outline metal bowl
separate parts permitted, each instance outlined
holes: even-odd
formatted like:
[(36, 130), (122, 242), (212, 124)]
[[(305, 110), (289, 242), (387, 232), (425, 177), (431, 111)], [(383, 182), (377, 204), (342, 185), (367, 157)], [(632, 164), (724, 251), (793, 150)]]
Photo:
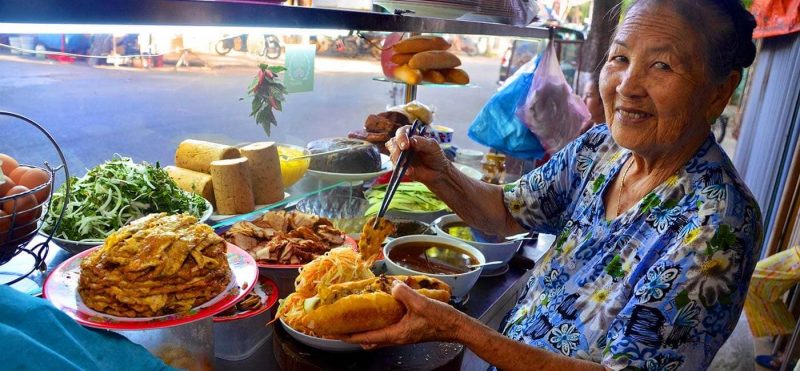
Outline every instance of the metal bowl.
[[(90, 248), (104, 244), (104, 239), (90, 239), (77, 241), (53, 237), (52, 240), (61, 248), (72, 254), (76, 254), (84, 251)], [(199, 223), (204, 223), (209, 219), (213, 212), (213, 207), (210, 202), (206, 200), (206, 209), (200, 217), (199, 219)], [(48, 235), (43, 231), (38, 232), (46, 237)]]
[(330, 219), (333, 223), (335, 227), (348, 234), (355, 234), (360, 233), (368, 218), (364, 215), (369, 207), (369, 202), (364, 198), (354, 195), (330, 194), (321, 194), (301, 200), (296, 206), (296, 210), (305, 213), (313, 214)]

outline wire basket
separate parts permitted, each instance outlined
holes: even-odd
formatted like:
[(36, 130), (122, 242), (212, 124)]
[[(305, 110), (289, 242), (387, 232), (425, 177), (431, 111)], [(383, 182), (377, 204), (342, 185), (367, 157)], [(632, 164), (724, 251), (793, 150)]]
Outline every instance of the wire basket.
[(21, 120), (34, 127), (44, 134), (54, 147), (59, 156), (61, 164), (53, 167), (45, 160), (43, 167), (27, 165), (19, 165), (45, 171), (48, 175), (47, 182), (25, 192), (9, 196), (0, 197), (0, 207), (5, 215), (0, 216), (0, 265), (8, 263), (11, 259), (24, 252), (34, 257), (34, 264), (28, 272), (13, 280), (5, 283), (9, 285), (20, 281), (38, 269), (45, 272), (46, 268), (44, 260), (49, 249), (49, 244), (53, 236), (57, 231), (66, 208), (62, 208), (61, 212), (53, 227), (51, 234), (47, 235), (44, 242), (29, 247), (30, 242), (38, 232), (44, 218), (47, 214), (54, 190), (54, 181), (58, 172), (63, 170), (65, 178), (67, 198), (69, 194), (69, 173), (64, 154), (50, 133), (41, 126), (29, 118), (10, 112), (0, 111), (0, 116), (7, 116)]

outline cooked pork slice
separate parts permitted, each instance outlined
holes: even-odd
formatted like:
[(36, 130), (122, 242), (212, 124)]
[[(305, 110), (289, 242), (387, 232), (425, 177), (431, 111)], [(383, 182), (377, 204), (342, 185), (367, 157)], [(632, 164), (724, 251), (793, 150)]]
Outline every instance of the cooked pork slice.
[(290, 225), (291, 229), (297, 229), (305, 227), (310, 228), (314, 226), (320, 219), (320, 217), (316, 215), (297, 212), (291, 212), (289, 215)]
[(329, 246), (338, 246), (344, 243), (345, 239), (345, 235), (340, 230), (336, 229), (331, 226), (323, 225), (319, 225), (316, 230), (316, 234), (321, 237), (323, 241), (327, 242)]
[(259, 248), (259, 243), (257, 239), (240, 233), (226, 233), (224, 236), (225, 240), (249, 252), (253, 252), (255, 250)]

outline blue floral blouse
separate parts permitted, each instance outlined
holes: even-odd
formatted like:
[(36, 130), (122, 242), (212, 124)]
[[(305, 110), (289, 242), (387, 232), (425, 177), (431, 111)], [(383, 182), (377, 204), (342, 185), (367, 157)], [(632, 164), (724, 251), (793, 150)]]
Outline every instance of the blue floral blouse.
[(592, 129), (559, 152), (546, 164), (504, 188), (505, 206), (521, 225), (533, 231), (557, 235), (557, 239), (535, 269), (526, 289), (504, 325), (503, 331), (508, 337), (563, 355), (597, 362), (612, 369), (630, 368), (648, 370), (705, 369), (737, 323), (761, 244), (762, 228), (758, 205), (738, 175), (729, 159), (711, 136), (684, 167), (641, 200), (638, 204), (611, 221), (606, 220), (602, 195), (631, 153), (614, 142), (607, 126), (602, 125)]

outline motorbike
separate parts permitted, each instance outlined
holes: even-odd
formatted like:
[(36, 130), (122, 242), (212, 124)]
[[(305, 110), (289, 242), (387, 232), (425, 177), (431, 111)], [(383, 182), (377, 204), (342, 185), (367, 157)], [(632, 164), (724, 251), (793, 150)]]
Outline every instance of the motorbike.
[[(215, 45), (215, 51), (220, 55), (226, 55), (232, 51), (248, 52), (247, 43), (248, 34), (240, 34), (242, 35), (230, 36), (226, 36), (220, 40)], [(255, 52), (254, 54), (265, 57), (269, 59), (276, 59), (280, 57), (282, 50), (278, 37), (267, 33), (264, 37), (264, 48)]]

